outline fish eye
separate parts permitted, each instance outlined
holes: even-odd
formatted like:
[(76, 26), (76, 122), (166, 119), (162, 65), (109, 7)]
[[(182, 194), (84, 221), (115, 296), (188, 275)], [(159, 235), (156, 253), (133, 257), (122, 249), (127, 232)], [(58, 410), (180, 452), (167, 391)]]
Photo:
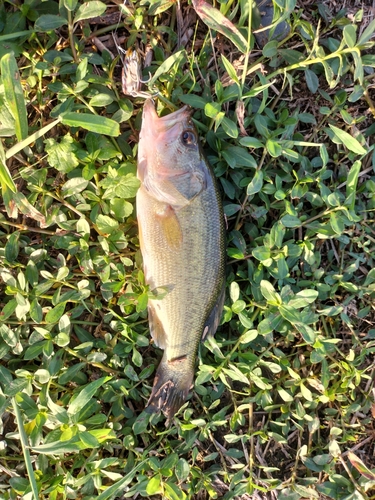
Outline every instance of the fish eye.
[(181, 139), (182, 143), (186, 146), (195, 146), (197, 143), (197, 139), (196, 135), (193, 131), (189, 130), (185, 130), (181, 135)]

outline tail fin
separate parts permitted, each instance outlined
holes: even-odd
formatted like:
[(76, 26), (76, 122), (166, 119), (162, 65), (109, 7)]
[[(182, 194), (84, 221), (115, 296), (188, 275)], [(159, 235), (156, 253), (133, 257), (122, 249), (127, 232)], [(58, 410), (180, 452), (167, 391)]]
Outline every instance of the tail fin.
[(166, 426), (168, 426), (175, 413), (178, 411), (185, 401), (191, 388), (194, 375), (194, 371), (192, 362), (188, 357), (178, 358), (174, 360), (167, 361), (165, 354), (159, 365), (155, 376), (153, 388), (146, 409), (148, 413), (155, 413), (161, 410), (167, 418)]

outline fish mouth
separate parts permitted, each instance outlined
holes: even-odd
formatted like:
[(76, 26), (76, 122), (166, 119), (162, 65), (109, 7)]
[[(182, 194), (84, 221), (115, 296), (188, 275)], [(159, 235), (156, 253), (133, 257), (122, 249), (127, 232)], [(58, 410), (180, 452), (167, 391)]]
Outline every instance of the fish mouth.
[(189, 119), (192, 113), (191, 109), (186, 105), (180, 109), (167, 115), (160, 117), (157, 115), (154, 103), (152, 99), (147, 99), (144, 105), (142, 119), (142, 128), (159, 132), (166, 132), (172, 128), (177, 124), (182, 123)]

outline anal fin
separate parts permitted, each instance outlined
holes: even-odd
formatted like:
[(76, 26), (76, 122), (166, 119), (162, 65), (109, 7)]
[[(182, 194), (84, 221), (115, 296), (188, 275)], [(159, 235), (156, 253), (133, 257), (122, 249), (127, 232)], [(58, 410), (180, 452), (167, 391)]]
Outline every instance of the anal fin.
[(152, 337), (154, 341), (156, 346), (164, 350), (166, 347), (166, 335), (163, 327), (156, 310), (155, 305), (149, 302), (148, 307), (148, 316), (150, 331)]
[(225, 283), (224, 283), (221, 290), (216, 302), (212, 309), (210, 314), (207, 319), (204, 327), (201, 340), (204, 341), (209, 336), (214, 336), (219, 325), (224, 305), (225, 297)]

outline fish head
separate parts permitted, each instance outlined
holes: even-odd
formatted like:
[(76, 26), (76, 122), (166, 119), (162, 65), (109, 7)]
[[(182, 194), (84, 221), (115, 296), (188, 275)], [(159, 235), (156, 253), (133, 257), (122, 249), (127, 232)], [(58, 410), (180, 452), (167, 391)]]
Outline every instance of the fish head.
[(206, 184), (206, 169), (201, 151), (197, 132), (191, 118), (191, 111), (187, 105), (168, 115), (161, 117), (157, 115), (153, 101), (150, 99), (145, 102), (143, 113), (142, 124), (138, 149), (138, 177), (152, 196), (173, 206), (183, 206), (200, 193)]

